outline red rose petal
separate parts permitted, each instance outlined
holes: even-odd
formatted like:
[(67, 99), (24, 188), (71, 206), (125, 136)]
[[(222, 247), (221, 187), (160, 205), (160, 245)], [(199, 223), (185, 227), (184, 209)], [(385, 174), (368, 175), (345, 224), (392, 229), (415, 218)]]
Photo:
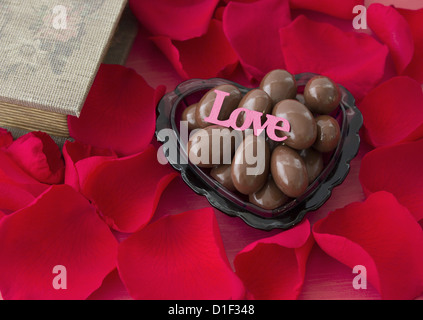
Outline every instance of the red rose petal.
[(45, 191), (50, 185), (43, 184), (30, 175), (19, 166), (17, 165), (16, 161), (9, 156), (4, 150), (0, 150), (0, 184), (3, 184), (11, 186), (15, 186), (28, 192), (36, 197)]
[(185, 300), (201, 300), (240, 299), (243, 295), (243, 289), (242, 284), (231, 269), (224, 249), (217, 222), (212, 208), (206, 208), (163, 217), (134, 234), (120, 244), (118, 251), (118, 269), (122, 279), (130, 294), (134, 299)]
[(180, 58), (180, 54), (177, 47), (175, 45), (170, 38), (169, 38), (162, 36), (158, 36), (150, 38), (162, 52), (166, 56), (173, 66), (176, 72), (184, 79), (189, 79), (189, 77), (181, 63)]
[(256, 241), (246, 247), (235, 257), (234, 264), (237, 274), (243, 282), (249, 292), (250, 298), (270, 300), (289, 299), (296, 299), (300, 293), (304, 281), (305, 269), (307, 258), (313, 243), (310, 233), (310, 225), (308, 220), (304, 220), (301, 224), (290, 230), (283, 232), (271, 237)]
[(394, 61), (397, 72), (401, 74), (410, 62), (414, 53), (414, 43), (410, 28), (407, 22), (396, 9), (390, 6), (385, 6), (381, 4), (375, 3), (369, 6), (367, 10), (367, 17), (368, 25), (381, 41), (387, 45)]
[(357, 5), (364, 5), (364, 0), (345, 0), (341, 1), (335, 0), (322, 0), (318, 1), (312, 0), (289, 0), (292, 9), (305, 9), (319, 12), (323, 13), (343, 19), (352, 19), (355, 15), (353, 12), (353, 8)]
[(223, 3), (227, 4), (231, 2), (249, 3), (255, 2), (259, 0), (223, 0)]
[(422, 9), (416, 10), (401, 9), (397, 9), (400, 14), (404, 17), (409, 25), (412, 35), (413, 39), (415, 43), (422, 42), (423, 36), (423, 20), (422, 22), (423, 14), (423, 7)]
[(129, 4), (133, 12), (140, 22), (154, 35), (165, 36), (175, 40), (185, 40), (201, 36), (206, 33), (209, 23), (218, 2), (218, 0), (188, 0), (176, 2), (167, 0), (146, 1), (140, 0), (130, 0)]
[(18, 186), (8, 183), (2, 182), (4, 183), (0, 183), (0, 209), (3, 214), (9, 214), (14, 212), (24, 207), (36, 199), (31, 193), (24, 189)]
[(312, 72), (328, 76), (348, 89), (354, 96), (358, 100), (362, 99), (368, 91), (374, 87), (381, 79), (384, 73), (388, 48), (367, 34), (352, 32), (345, 32), (328, 23), (315, 22), (301, 15), (289, 25), (280, 30), (282, 50), (287, 70), (293, 73)]
[(223, 20), (223, 16), (226, 6), (226, 4), (224, 4), (224, 5), (216, 7), (213, 17), (215, 19), (221, 21)]
[(388, 80), (372, 90), (368, 94), (359, 105), (361, 111), (364, 119), (364, 125), (366, 129), (366, 137), (373, 146), (381, 146), (393, 144), (403, 141), (416, 139), (423, 136), (423, 111), (422, 107), (423, 103), (423, 96), (422, 89), (419, 83), (411, 78), (403, 76), (398, 76)]
[(65, 167), (61, 152), (57, 145), (48, 134), (41, 132), (32, 132), (22, 136), (16, 140), (7, 148), (7, 152), (19, 166), (29, 174), (42, 183), (49, 184), (58, 184), (63, 182)]
[(80, 181), (84, 181), (85, 179), (90, 173), (94, 169), (103, 162), (107, 160), (117, 158), (117, 156), (111, 149), (106, 149), (98, 148), (75, 141), (75, 142), (66, 141), (63, 148), (63, 154), (66, 166), (65, 175), (65, 183), (73, 187), (79, 191), (80, 189)]
[(414, 48), (415, 46), (414, 54), (412, 60), (406, 69), (403, 74), (411, 77), (418, 81), (418, 82), (423, 83), (423, 58), (422, 60), (423, 52), (423, 9), (418, 10), (414, 10), (398, 9), (400, 13), (406, 20), (409, 24), (414, 41)]
[(423, 291), (423, 257), (421, 253), (423, 249), (423, 234), (420, 226), (406, 208), (399, 204), (392, 194), (382, 191), (372, 194), (364, 203), (354, 203), (330, 213), (327, 217), (315, 223), (313, 227), (313, 234), (318, 245), (328, 254), (337, 260), (352, 268), (358, 264), (366, 268), (368, 281), (380, 292), (382, 299), (413, 299)]
[(206, 79), (214, 77), (225, 77), (233, 72), (238, 62), (237, 56), (225, 36), (222, 26), (222, 22), (212, 18), (207, 33), (203, 36), (184, 41), (178, 41), (162, 36), (153, 37), (151, 38), (167, 57), (178, 73), (183, 79), (198, 78), (202, 78)]
[(80, 181), (81, 185), (81, 191), (87, 198), (91, 200), (108, 224), (115, 229), (122, 232), (133, 232), (139, 229), (149, 222), (159, 201), (160, 195), (177, 173), (168, 166), (162, 165), (158, 162), (156, 150), (151, 145), (142, 153), (124, 158), (114, 159), (104, 161), (87, 175), (85, 181)]
[(421, 83), (423, 83), (423, 59), (420, 58), (423, 56), (423, 42), (419, 43), (421, 44), (415, 46), (415, 52), (412, 60), (408, 66), (405, 70), (403, 74), (411, 77)]
[(5, 129), (1, 128), (0, 129), (0, 148), (4, 148), (10, 146), (13, 142), (13, 138), (12, 134)]
[(69, 134), (78, 141), (97, 147), (111, 149), (120, 155), (130, 155), (143, 151), (152, 140), (155, 128), (155, 112), (156, 104), (164, 92), (164, 88), (160, 87), (155, 90), (149, 86), (143, 78), (131, 69), (116, 65), (102, 65), (87, 98), (80, 117), (68, 116)]
[(423, 56), (423, 42), (419, 43), (421, 44), (416, 45), (415, 50), (415, 52), (412, 60), (408, 66), (403, 73), (403, 75), (406, 75), (411, 77), (417, 81), (421, 83), (423, 83), (423, 59), (420, 58)]
[(291, 18), (288, 0), (265, 0), (251, 3), (246, 3), (230, 2), (226, 8), (223, 17), (223, 29), (230, 43), (236, 52), (242, 65), (248, 74), (260, 81), (265, 74), (272, 70), (285, 67), (281, 50), (280, 43), (279, 29), (287, 25), (291, 22)]
[(130, 300), (132, 299), (126, 289), (120, 278), (117, 268), (110, 273), (106, 276), (102, 283), (101, 287), (91, 294), (87, 299), (88, 300), (106, 301), (117, 300)]
[(411, 142), (385, 147), (377, 148), (366, 154), (361, 163), (359, 178), (364, 191), (366, 195), (375, 192), (383, 190), (387, 191), (395, 195), (395, 196), (402, 205), (406, 206), (416, 219), (419, 220), (423, 218), (423, 172), (422, 168), (423, 158), (423, 139), (415, 142)]
[[(37, 299), (85, 299), (91, 293), (100, 286), (105, 276), (116, 267), (117, 241), (106, 225), (99, 218), (94, 209), (85, 198), (68, 186), (53, 186), (29, 206), (2, 219), (0, 223), (0, 265), (0, 289), (4, 298), (12, 300)], [(62, 269), (60, 274), (52, 272), (55, 266), (62, 266), (66, 268), (66, 289), (58, 289), (53, 286), (54, 281), (57, 276), (64, 276)]]

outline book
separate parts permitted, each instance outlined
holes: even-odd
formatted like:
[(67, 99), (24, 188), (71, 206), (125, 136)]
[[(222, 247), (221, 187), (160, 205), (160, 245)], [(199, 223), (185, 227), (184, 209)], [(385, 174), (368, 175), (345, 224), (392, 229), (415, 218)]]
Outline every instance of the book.
[(90, 89), (101, 63), (124, 64), (136, 35), (138, 23), (130, 10), (126, 0), (6, 0), (0, 0), (0, 127), (8, 129), (18, 136), (30, 131), (42, 131), (61, 141), (69, 137), (67, 122), (67, 115), (79, 117)]

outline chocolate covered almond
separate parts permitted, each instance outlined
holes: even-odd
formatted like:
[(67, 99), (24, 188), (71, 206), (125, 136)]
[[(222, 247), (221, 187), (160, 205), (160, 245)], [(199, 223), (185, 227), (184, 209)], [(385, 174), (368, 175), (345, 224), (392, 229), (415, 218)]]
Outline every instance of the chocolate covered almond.
[[(241, 100), (239, 104), (238, 108), (245, 108), (245, 109), (257, 111), (263, 114), (261, 118), (261, 122), (264, 123), (266, 120), (266, 114), (271, 113), (273, 105), (272, 101), (269, 95), (264, 91), (260, 89), (253, 89), (246, 94)], [(246, 113), (241, 113), (238, 117), (237, 124), (240, 128), (246, 119)]]
[(210, 176), (212, 177), (230, 191), (234, 191), (236, 190), (233, 183), (231, 175), (231, 164), (224, 164), (214, 167), (210, 172)]
[(329, 78), (324, 76), (313, 76), (307, 83), (304, 89), (304, 96), (305, 104), (313, 113), (324, 114), (330, 114), (339, 105), (341, 97), (340, 91), (336, 83)]
[(274, 116), (286, 119), (290, 125), (290, 132), (284, 132), (280, 131), (277, 133), (281, 136), (286, 136), (285, 144), (295, 149), (300, 150), (309, 148), (315, 142), (317, 131), (316, 123), (312, 113), (308, 109), (308, 108), (298, 101), (293, 99), (286, 99), (276, 104), (273, 109), (272, 113)]
[(233, 110), (237, 108), (242, 98), (242, 95), (240, 91), (237, 87), (233, 85), (225, 84), (216, 87), (208, 91), (201, 99), (198, 103), (196, 109), (195, 113), (195, 117), (196, 121), (200, 127), (204, 128), (211, 124), (204, 120), (209, 117), (217, 96), (215, 90), (224, 91), (222, 92), (230, 93), (224, 99), (218, 116), (218, 120), (227, 120), (231, 114)]
[(295, 99), (297, 92), (297, 84), (295, 78), (292, 74), (285, 70), (280, 69), (276, 69), (271, 71), (265, 75), (260, 84), (260, 88), (268, 94), (271, 98), (274, 105), (279, 102), (285, 99)]
[(269, 171), (270, 151), (269, 147), (265, 139), (261, 136), (247, 135), (241, 145), (237, 149), (233, 158), (231, 170), (231, 175), (234, 186), (242, 194), (248, 195), (257, 191), (266, 183)]
[(193, 130), (198, 128), (200, 127), (196, 120), (195, 115), (197, 104), (198, 103), (194, 103), (186, 108), (183, 112), (181, 118), (182, 121), (187, 121), (188, 123), (188, 128), (189, 130)]
[(268, 210), (272, 210), (282, 206), (289, 201), (289, 197), (286, 196), (277, 186), (270, 175), (265, 185), (261, 189), (254, 193), (249, 195), (249, 202), (256, 205), (261, 208)]
[(304, 193), (308, 186), (308, 173), (304, 161), (296, 151), (286, 146), (281, 145), (275, 148), (272, 152), (270, 166), (272, 176), (276, 184), (283, 193), (289, 197), (294, 198), (298, 197)]
[(318, 151), (312, 148), (308, 148), (308, 149), (301, 150), (299, 153), (300, 155), (303, 159), (305, 163), (307, 171), (309, 184), (311, 183), (319, 176), (323, 169), (324, 165), (323, 157), (321, 153)]
[(333, 151), (337, 146), (341, 136), (340, 129), (339, 125), (336, 119), (328, 115), (322, 115), (317, 117), (316, 116), (317, 134), (315, 143), (313, 144), (313, 148), (321, 152), (325, 153)]

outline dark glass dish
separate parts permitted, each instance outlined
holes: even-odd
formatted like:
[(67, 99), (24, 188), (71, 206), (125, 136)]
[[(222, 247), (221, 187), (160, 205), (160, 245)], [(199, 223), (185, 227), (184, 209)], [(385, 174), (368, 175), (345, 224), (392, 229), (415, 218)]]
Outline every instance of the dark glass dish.
[[(337, 119), (341, 130), (341, 139), (336, 149), (330, 154), (325, 156), (325, 167), (318, 177), (308, 187), (303, 195), (274, 210), (266, 210), (254, 205), (241, 195), (228, 190), (210, 176), (206, 170), (198, 167), (188, 161), (186, 149), (186, 131), (178, 127), (183, 110), (188, 106), (199, 101), (207, 91), (219, 85), (230, 84), (237, 86), (244, 95), (251, 89), (225, 79), (215, 78), (207, 80), (194, 79), (183, 82), (173, 91), (165, 95), (158, 104), (157, 110), (156, 133), (157, 140), (163, 144), (163, 151), (168, 161), (176, 170), (180, 171), (182, 178), (189, 187), (198, 194), (206, 196), (210, 204), (219, 210), (231, 216), (239, 217), (252, 227), (263, 230), (282, 229), (288, 229), (301, 222), (306, 213), (316, 210), (325, 203), (330, 196), (333, 188), (342, 183), (348, 174), (350, 167), (350, 162), (357, 154), (360, 143), (359, 131), (363, 122), (362, 115), (355, 105), (355, 99), (343, 86), (339, 85), (342, 97), (339, 106), (331, 115)], [(298, 92), (301, 93), (309, 79), (316, 75), (312, 73), (303, 73), (295, 76), (298, 87)]]

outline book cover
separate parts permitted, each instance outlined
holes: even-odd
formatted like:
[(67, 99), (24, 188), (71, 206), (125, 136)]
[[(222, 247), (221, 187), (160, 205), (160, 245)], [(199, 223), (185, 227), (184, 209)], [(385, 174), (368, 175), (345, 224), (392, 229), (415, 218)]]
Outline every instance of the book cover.
[[(49, 122), (53, 128), (54, 123), (67, 115), (79, 116), (90, 88), (100, 65), (105, 57), (126, 5), (126, 0), (63, 0), (59, 2), (55, 0), (1, 0), (0, 5), (0, 110), (0, 125), (8, 126), (19, 120), (25, 122), (21, 115), (14, 115), (20, 119), (13, 119), (14, 109), (27, 108), (29, 115), (27, 122), (38, 122), (43, 123), (39, 130), (49, 129)], [(51, 133), (66, 136), (66, 127)], [(22, 125), (22, 129), (28, 129), (29, 125)]]

